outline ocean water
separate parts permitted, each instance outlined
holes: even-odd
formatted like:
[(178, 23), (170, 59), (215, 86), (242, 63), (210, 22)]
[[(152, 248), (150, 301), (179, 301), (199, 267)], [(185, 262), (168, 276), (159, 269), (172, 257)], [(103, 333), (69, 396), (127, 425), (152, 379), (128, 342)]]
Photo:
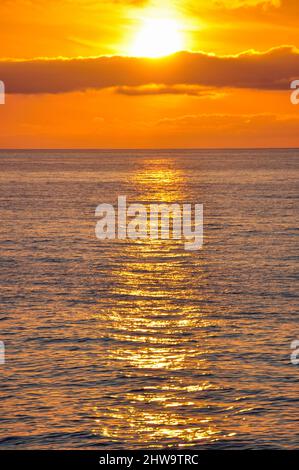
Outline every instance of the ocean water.
[[(298, 448), (299, 367), (290, 362), (290, 343), (298, 337), (298, 278), (299, 150), (158, 151), (25, 151), (0, 152), (0, 286), (0, 339), (6, 346), (6, 363), (0, 367), (0, 449), (123, 449), (181, 447), (204, 449), (227, 449)], [(204, 245), (202, 251), (186, 252), (180, 241), (99, 241), (95, 236), (95, 207), (102, 202), (115, 204), (118, 195), (127, 195), (129, 202), (204, 203)]]

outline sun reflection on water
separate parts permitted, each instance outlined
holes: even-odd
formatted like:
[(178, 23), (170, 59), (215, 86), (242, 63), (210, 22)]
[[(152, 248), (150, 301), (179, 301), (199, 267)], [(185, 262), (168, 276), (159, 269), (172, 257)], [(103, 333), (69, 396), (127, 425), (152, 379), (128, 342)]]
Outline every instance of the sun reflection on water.
[[(127, 384), (117, 393), (113, 391), (109, 394), (110, 406), (99, 405), (95, 407), (96, 425), (93, 432), (116, 443), (124, 442), (151, 447), (162, 440), (170, 444), (185, 445), (204, 440), (216, 440), (219, 431), (211, 418), (206, 416), (199, 405), (201, 393), (213, 386), (204, 379), (209, 374), (210, 366), (204, 336), (205, 329), (209, 327), (208, 321), (201, 315), (200, 306), (191, 302), (193, 297), (198, 299), (198, 285), (195, 293), (190, 286), (191, 265), (196, 271), (197, 280), (205, 282), (204, 264), (198, 259), (191, 261), (190, 255), (175, 240), (159, 241), (145, 240), (124, 244), (121, 265), (115, 267), (113, 274), (115, 280), (111, 294), (114, 306), (105, 313), (105, 327), (99, 326), (100, 332), (109, 337), (111, 346), (107, 349), (106, 363), (113, 371), (117, 367), (127, 378)], [(144, 161), (133, 178), (135, 189), (140, 192), (140, 199), (149, 202), (177, 202), (184, 199), (184, 178), (179, 169), (174, 167), (170, 161)], [(131, 390), (131, 378), (138, 382), (138, 389)], [(103, 322), (103, 311), (97, 315)]]

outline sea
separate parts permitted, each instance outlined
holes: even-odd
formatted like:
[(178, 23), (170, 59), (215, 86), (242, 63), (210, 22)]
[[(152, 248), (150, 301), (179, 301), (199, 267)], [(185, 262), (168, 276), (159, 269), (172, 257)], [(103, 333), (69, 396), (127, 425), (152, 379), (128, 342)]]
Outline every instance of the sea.
[[(213, 449), (294, 449), (299, 447), (299, 366), (296, 362), (293, 342), (299, 339), (298, 317), (299, 219), (299, 149), (225, 150), (96, 150), (0, 151), (0, 340), (5, 348), (5, 357), (0, 365), (0, 449), (97, 449), (102, 450), (168, 448)], [(204, 242), (201, 250), (186, 251), (181, 240), (99, 240), (95, 234), (95, 209), (101, 203), (116, 204), (118, 196), (126, 196), (129, 203), (177, 203), (204, 204)]]

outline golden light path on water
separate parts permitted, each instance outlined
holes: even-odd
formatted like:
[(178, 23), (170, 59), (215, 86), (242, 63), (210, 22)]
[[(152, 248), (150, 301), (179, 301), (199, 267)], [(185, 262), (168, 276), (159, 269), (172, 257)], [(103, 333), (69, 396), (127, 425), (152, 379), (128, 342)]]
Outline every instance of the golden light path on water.
[[(188, 296), (190, 302), (193, 292), (185, 290), (189, 283), (188, 259), (191, 255), (184, 251), (177, 241), (169, 240), (161, 261), (161, 241), (149, 240), (125, 244), (123, 262), (120, 269), (114, 272), (116, 283), (114, 295), (121, 299), (119, 306), (111, 308), (105, 315), (106, 320), (105, 335), (109, 327), (113, 347), (107, 349), (107, 361), (128, 372), (128, 385), (131, 376), (136, 378), (136, 374), (143, 380), (139, 390), (129, 390), (122, 399), (123, 403), (117, 403), (105, 410), (95, 407), (94, 411), (96, 416), (94, 433), (99, 433), (116, 442), (126, 440), (132, 443), (152, 447), (159, 441), (179, 442), (181, 447), (202, 440), (217, 440), (218, 431), (211, 417), (195, 416), (193, 411), (198, 405), (193, 400), (191, 396), (213, 387), (205, 380), (198, 384), (194, 384), (194, 378), (186, 376), (186, 371), (198, 370), (208, 375), (210, 364), (206, 359), (202, 358), (199, 344), (204, 345), (201, 329), (208, 326), (205, 319), (200, 317), (199, 307), (184, 306), (184, 299)], [(135, 190), (140, 191), (142, 200), (147, 202), (156, 201), (175, 203), (184, 199), (183, 193), (184, 181), (183, 174), (168, 161), (158, 160), (151, 161), (145, 160), (143, 171), (139, 169), (134, 178)], [(161, 382), (151, 386), (143, 385), (157, 375)], [(204, 266), (199, 265), (197, 275), (204, 279)], [(99, 317), (103, 318), (102, 312)]]

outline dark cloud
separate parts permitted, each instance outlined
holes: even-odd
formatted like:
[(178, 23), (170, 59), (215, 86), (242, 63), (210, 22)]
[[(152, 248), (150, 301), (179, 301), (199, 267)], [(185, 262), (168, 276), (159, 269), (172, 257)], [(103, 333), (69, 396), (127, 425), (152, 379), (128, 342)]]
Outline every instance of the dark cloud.
[(283, 46), (269, 50), (264, 53), (248, 52), (233, 56), (220, 57), (212, 54), (182, 52), (160, 59), (152, 59), (125, 57), (107, 57), (72, 59), (45, 59), (22, 61), (0, 61), (0, 79), (4, 81), (7, 93), (21, 93), (25, 94), (46, 93), (58, 93), (115, 87), (139, 87), (145, 85), (153, 84), (169, 86), (180, 85), (280, 90), (289, 88), (290, 81), (299, 76), (299, 50), (291, 46)]
[(143, 96), (164, 95), (168, 94), (173, 95), (184, 95), (201, 97), (208, 98), (216, 98), (220, 95), (215, 89), (211, 89), (207, 87), (203, 87), (195, 85), (163, 85), (149, 84), (151, 85), (133, 86), (120, 86), (115, 88), (115, 92), (119, 94), (130, 96)]

